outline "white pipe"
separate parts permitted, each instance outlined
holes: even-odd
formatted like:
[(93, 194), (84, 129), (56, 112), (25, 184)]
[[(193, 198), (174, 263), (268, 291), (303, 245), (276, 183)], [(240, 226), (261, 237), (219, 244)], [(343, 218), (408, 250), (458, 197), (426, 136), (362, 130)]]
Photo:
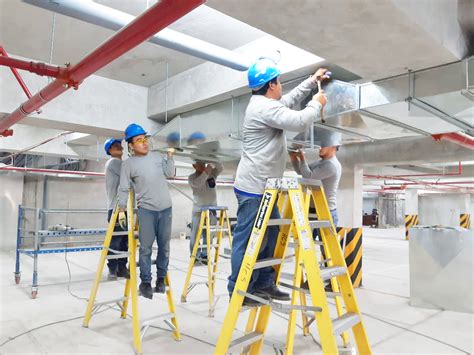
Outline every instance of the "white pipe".
[[(246, 58), (240, 54), (167, 28), (161, 31), (150, 38), (149, 42), (184, 53), (240, 71), (246, 71), (250, 64)], [(103, 27), (116, 31), (120, 29), (135, 19), (134, 16), (94, 2), (90, 0), (71, 1), (63, 0), (23, 0), (23, 2), (70, 17)]]

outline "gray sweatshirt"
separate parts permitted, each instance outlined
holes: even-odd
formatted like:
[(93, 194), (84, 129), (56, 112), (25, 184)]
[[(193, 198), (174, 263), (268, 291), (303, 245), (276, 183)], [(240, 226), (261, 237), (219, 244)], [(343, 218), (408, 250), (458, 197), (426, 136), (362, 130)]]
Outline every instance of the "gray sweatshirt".
[(110, 158), (105, 165), (105, 176), (107, 199), (107, 208), (112, 211), (116, 206), (118, 190), (120, 181), (120, 176), (122, 161), (116, 158)]
[(314, 162), (309, 165), (306, 161), (298, 163), (294, 161), (291, 161), (296, 172), (306, 178), (321, 180), (323, 185), (329, 208), (331, 210), (337, 209), (337, 191), (342, 171), (341, 165), (336, 156), (326, 160), (321, 160)]
[(145, 156), (133, 156), (123, 162), (121, 172), (119, 194), (119, 206), (124, 209), (127, 203), (129, 190), (131, 183), (133, 185), (138, 207), (155, 211), (162, 211), (172, 206), (169, 190), (166, 178), (175, 176), (175, 168), (173, 159), (165, 159), (157, 152), (151, 151)]
[(207, 179), (212, 178), (216, 179), (219, 174), (223, 171), (223, 166), (219, 163), (214, 163), (215, 167), (209, 175), (205, 172), (199, 174), (195, 172), (188, 177), (188, 181), (193, 191), (194, 201), (193, 212), (198, 212), (201, 206), (206, 206), (217, 205), (217, 198), (216, 187), (212, 188), (207, 184)]
[(298, 111), (290, 109), (301, 102), (309, 94), (316, 84), (307, 79), (279, 100), (270, 99), (260, 95), (253, 95), (246, 110), (243, 127), (243, 152), (237, 169), (234, 187), (241, 191), (253, 194), (263, 194), (267, 178), (282, 178), (285, 168), (287, 153), (285, 130), (300, 132), (306, 130), (319, 117), (321, 105), (311, 100), (305, 109)]

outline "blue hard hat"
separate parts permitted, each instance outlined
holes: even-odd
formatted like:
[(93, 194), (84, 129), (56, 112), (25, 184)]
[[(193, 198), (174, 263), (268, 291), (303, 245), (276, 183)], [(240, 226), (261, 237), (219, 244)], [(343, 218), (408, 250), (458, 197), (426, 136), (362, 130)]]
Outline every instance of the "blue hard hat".
[(125, 130), (125, 140), (129, 141), (132, 138), (139, 135), (146, 135), (147, 133), (140, 125), (133, 123), (132, 122)]
[(249, 88), (254, 89), (258, 88), (262, 86), (276, 77), (280, 76), (281, 73), (273, 60), (264, 58), (265, 59), (260, 59), (250, 66), (248, 70), (248, 84)]
[(172, 132), (168, 134), (166, 138), (166, 141), (171, 143), (172, 142), (179, 142), (180, 140), (180, 133), (178, 132)]
[(205, 134), (201, 132), (197, 131), (195, 132), (194, 132), (189, 136), (188, 141), (197, 140), (205, 140), (206, 138)]
[(110, 155), (109, 151), (111, 147), (114, 143), (121, 143), (122, 141), (122, 139), (110, 138), (106, 140), (104, 144), (104, 149), (107, 155)]

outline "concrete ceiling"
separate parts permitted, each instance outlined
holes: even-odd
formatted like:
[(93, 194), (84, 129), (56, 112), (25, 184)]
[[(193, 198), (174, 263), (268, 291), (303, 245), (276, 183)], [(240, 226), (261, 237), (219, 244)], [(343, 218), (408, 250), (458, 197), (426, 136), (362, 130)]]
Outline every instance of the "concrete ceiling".
[[(292, 1), (262, 0), (257, 3), (252, 0), (227, 1), (209, 0), (208, 5), (307, 51), (322, 57), (330, 62), (345, 68), (366, 79), (371, 80), (404, 73), (408, 69), (415, 70), (434, 66), (458, 60), (464, 55), (461, 29), (457, 21), (458, 0), (411, 0), (410, 12), (404, 11), (404, 2), (400, 0), (379, 0), (375, 1), (359, 0), (314, 0), (310, 1), (298, 0)], [(454, 48), (449, 43), (454, 41), (461, 43)]]
[[(53, 20), (53, 13), (24, 3), (18, 0), (0, 0), (0, 42), (9, 53), (40, 61), (50, 62), (51, 36)], [(166, 79), (166, 63), (168, 63), (169, 77), (205, 62), (203, 60), (149, 43), (144, 43), (116, 60), (98, 72), (98, 75), (147, 87)], [(265, 33), (206, 6), (202, 5), (169, 27), (172, 29), (229, 49), (234, 49), (263, 36)], [(61, 15), (56, 15), (52, 59), (52, 63), (59, 65), (66, 63), (76, 63), (115, 32)], [(102, 0), (98, 3), (135, 15), (142, 13), (146, 8), (147, 0)], [(157, 1), (149, 0), (150, 6)]]

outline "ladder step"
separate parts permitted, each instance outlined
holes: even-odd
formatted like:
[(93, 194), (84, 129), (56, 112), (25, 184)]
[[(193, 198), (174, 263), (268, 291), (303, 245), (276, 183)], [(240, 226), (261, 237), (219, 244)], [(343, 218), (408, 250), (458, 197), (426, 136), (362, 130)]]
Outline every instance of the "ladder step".
[(298, 182), (302, 185), (315, 187), (319, 187), (322, 186), (322, 182), (319, 180), (304, 178), (298, 178)]
[[(115, 236), (126, 236), (128, 235), (128, 231), (116, 231), (118, 232), (113, 232), (112, 235)], [(134, 231), (134, 235), (136, 236), (138, 235), (138, 231)]]
[(260, 340), (264, 337), (263, 333), (254, 331), (241, 337), (234, 340), (230, 343), (228, 348), (229, 352), (233, 349), (247, 346), (252, 344)]
[(268, 224), (266, 225), (271, 226), (284, 225), (288, 225), (292, 223), (292, 219), (269, 219)]
[(270, 266), (282, 264), (283, 261), (290, 258), (296, 256), (293, 254), (289, 255), (284, 257), (286, 258), (280, 259), (282, 258), (268, 258), (262, 259), (256, 262), (254, 266), (254, 270), (257, 269), (259, 269)]
[(330, 221), (326, 220), (310, 220), (309, 223), (312, 229), (313, 228), (327, 228), (331, 227), (331, 225)]
[(346, 274), (347, 272), (346, 268), (345, 267), (335, 266), (333, 267), (321, 268), (321, 276), (323, 280), (328, 280), (334, 277)]
[[(298, 243), (294, 242), (288, 242), (288, 247), (295, 249), (298, 245)], [(323, 244), (323, 242), (316, 240), (315, 242), (314, 240), (314, 245), (322, 246)]]
[(335, 335), (339, 335), (353, 327), (354, 325), (359, 324), (361, 320), (359, 315), (355, 313), (347, 313), (336, 319), (333, 322), (333, 327), (334, 333)]
[[(199, 244), (198, 249), (207, 249), (207, 245), (200, 245)], [(212, 248), (214, 248), (218, 247), (218, 244), (210, 244), (211, 249)]]
[[(229, 229), (225, 227), (212, 227), (212, 225), (209, 229), (210, 232), (223, 231), (229, 231)], [(208, 228), (205, 226), (204, 225), (203, 230), (205, 230)]]
[(126, 297), (120, 297), (120, 298), (109, 300), (108, 301), (96, 302), (94, 303), (94, 307), (96, 307), (109, 304), (122, 302), (126, 300), (128, 298)]
[(171, 319), (175, 317), (175, 314), (171, 312), (167, 313), (166, 313), (155, 316), (150, 317), (142, 319), (141, 323), (142, 327), (144, 325), (150, 324), (156, 321), (161, 320), (167, 319)]
[(108, 260), (124, 258), (128, 258), (129, 257), (129, 253), (127, 252), (124, 252), (120, 253), (111, 255), (107, 255), (106, 259)]

